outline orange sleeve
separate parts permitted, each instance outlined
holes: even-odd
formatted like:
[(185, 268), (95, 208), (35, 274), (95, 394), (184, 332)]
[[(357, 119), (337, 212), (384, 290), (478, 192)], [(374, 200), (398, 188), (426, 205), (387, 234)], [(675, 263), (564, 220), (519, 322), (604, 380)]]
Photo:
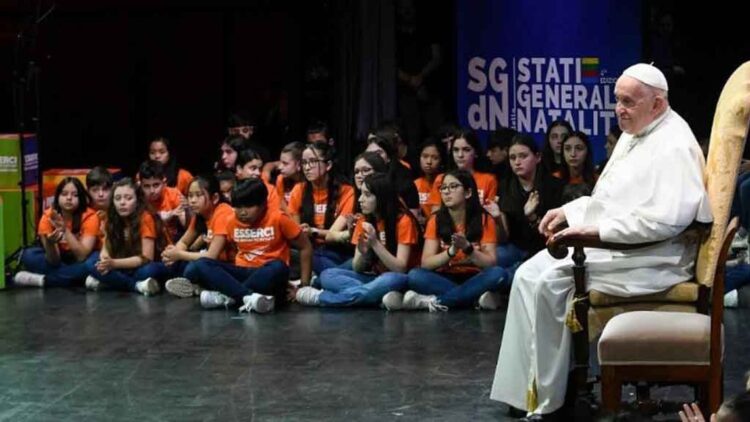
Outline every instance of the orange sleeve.
[(289, 216), (284, 213), (280, 213), (279, 224), (280, 228), (283, 235), (285, 239), (295, 239), (299, 236), (302, 231), (300, 226), (292, 220)]
[(264, 182), (268, 191), (267, 201), (267, 205), (269, 209), (274, 210), (279, 210), (281, 206), (281, 199), (274, 186), (266, 182)]
[(223, 204), (227, 206), (220, 206), (215, 212), (219, 213), (216, 217), (212, 222), (212, 226), (210, 228), (215, 236), (216, 235), (227, 236), (228, 232), (228, 226), (229, 222), (234, 216), (234, 210), (227, 205)]
[(434, 206), (441, 206), (441, 198), (439, 188), (441, 186), (444, 174), (439, 174), (436, 178), (434, 182), (429, 196), (427, 201), (425, 205)]
[(485, 174), (486, 179), (487, 191), (485, 192), (484, 203), (485, 204), (495, 200), (495, 198), (498, 194), (498, 187), (497, 180), (494, 176), (489, 174)]
[(141, 217), (141, 221), (140, 234), (142, 238), (149, 238), (156, 239), (156, 225), (154, 220), (151, 214), (147, 212), (144, 212)]
[(183, 195), (187, 195), (188, 188), (191, 181), (192, 181), (193, 177), (191, 173), (184, 169), (179, 169), (178, 172), (176, 187)]
[(413, 220), (404, 214), (399, 220), (397, 226), (397, 244), (414, 245), (418, 243), (417, 235), (417, 230)]
[(359, 241), (359, 239), (362, 234), (362, 225), (365, 220), (364, 218), (359, 218), (356, 222), (351, 239), (351, 244), (356, 245)]
[(290, 214), (295, 215), (300, 215), (300, 211), (302, 200), (302, 195), (305, 184), (302, 183), (295, 185), (291, 192), (288, 206), (288, 210)]
[(176, 208), (180, 207), (183, 196), (181, 192), (176, 188), (169, 188), (169, 202), (170, 210), (176, 209)]
[(338, 202), (338, 207), (336, 215), (348, 215), (353, 213), (354, 207), (354, 192), (353, 188), (349, 185), (344, 185), (341, 189), (341, 196)]
[(427, 223), (424, 236), (425, 236), (425, 239), (434, 240), (438, 240), (438, 237), (436, 227), (436, 221), (437, 215), (431, 215)]
[(82, 222), (80, 232), (81, 237), (85, 236), (89, 236), (94, 237), (98, 236), (100, 229), (100, 221), (98, 216), (95, 211), (88, 208), (82, 217)]
[(284, 187), (283, 183), (284, 177), (281, 175), (279, 175), (276, 180), (275, 186), (277, 194), (281, 197), (283, 197), (285, 192), (284, 191)]
[(481, 218), (483, 219), (483, 231), (482, 236), (480, 240), (480, 244), (497, 243), (496, 228), (495, 223), (489, 215), (483, 214)]
[(51, 208), (45, 211), (40, 220), (38, 227), (38, 231), (37, 231), (39, 235), (48, 235), (50, 234), (55, 230), (51, 222), (50, 217), (51, 212)]

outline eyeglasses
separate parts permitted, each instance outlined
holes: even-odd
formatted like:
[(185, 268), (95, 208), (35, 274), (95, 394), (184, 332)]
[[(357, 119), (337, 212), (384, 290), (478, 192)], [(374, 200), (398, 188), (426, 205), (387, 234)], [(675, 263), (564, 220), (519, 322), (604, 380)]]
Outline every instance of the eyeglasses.
[(325, 160), (320, 159), (316, 159), (314, 160), (304, 160), (300, 161), (300, 163), (302, 167), (306, 167), (310, 166), (311, 167), (319, 163), (323, 163), (327, 161)]
[(463, 187), (463, 185), (458, 183), (451, 183), (451, 184), (439, 186), (439, 192), (442, 193), (447, 193), (456, 191), (459, 187)]

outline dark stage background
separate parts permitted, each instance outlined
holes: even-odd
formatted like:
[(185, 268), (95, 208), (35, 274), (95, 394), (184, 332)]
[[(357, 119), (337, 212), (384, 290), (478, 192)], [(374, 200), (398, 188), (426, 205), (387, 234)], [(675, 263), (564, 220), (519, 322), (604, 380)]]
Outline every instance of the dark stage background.
[[(224, 1), (111, 0), (106, 2), (87, 0), (59, 0), (50, 15), (39, 25), (35, 45), (25, 45), (20, 62), (31, 56), (38, 64), (42, 167), (87, 167), (98, 164), (122, 167), (130, 173), (145, 156), (149, 138), (159, 134), (173, 139), (173, 149), (183, 167), (207, 171), (215, 158), (229, 111), (246, 108), (258, 118), (261, 139), (276, 151), (284, 141), (301, 139), (306, 123), (317, 118), (330, 121), (347, 158), (358, 151), (354, 122), (364, 113), (380, 113), (364, 120), (374, 122), (389, 115), (353, 105), (362, 90), (356, 89), (367, 51), (353, 47), (349, 35), (363, 36), (367, 23), (376, 20), (385, 33), (394, 26), (392, 21), (370, 10), (388, 14), (396, 8), (394, 1), (337, 0), (228, 2)], [(707, 7), (667, 1), (645, 1), (644, 6), (644, 60), (649, 60), (665, 14), (672, 15), (672, 31), (667, 40), (676, 63), (686, 72), (670, 77), (672, 106), (688, 119), (699, 138), (708, 136), (715, 103), (724, 81), (735, 67), (750, 57), (750, 47), (745, 32), (747, 17), (726, 8), (707, 11)], [(25, 28), (26, 41), (33, 38), (29, 17), (52, 6), (51, 0), (3, 0), (0, 4), (0, 132), (15, 131), (12, 86), (14, 68), (18, 68), (16, 35)], [(444, 109), (446, 117), (455, 120), (453, 0), (417, 4), (426, 20), (439, 31), (445, 54)], [(28, 99), (27, 117), (34, 115), (32, 100)], [(565, 22), (560, 22), (561, 37), (565, 32)]]

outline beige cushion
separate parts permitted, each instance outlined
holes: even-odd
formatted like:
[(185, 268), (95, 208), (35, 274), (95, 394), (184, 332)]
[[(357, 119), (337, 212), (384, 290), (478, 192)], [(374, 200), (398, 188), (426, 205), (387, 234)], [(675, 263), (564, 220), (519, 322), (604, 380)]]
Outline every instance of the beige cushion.
[(710, 317), (702, 314), (673, 312), (637, 311), (621, 314), (611, 319), (604, 329), (598, 345), (598, 357), (601, 365), (708, 365), (710, 360)]
[(623, 297), (610, 295), (594, 290), (590, 290), (590, 302), (592, 306), (609, 306), (626, 303), (645, 302), (691, 303), (698, 301), (699, 287), (697, 283), (691, 281), (677, 284), (669, 289), (659, 293), (641, 296)]
[(589, 341), (593, 342), (601, 333), (605, 325), (613, 318), (617, 315), (628, 312), (639, 311), (681, 312), (696, 312), (696, 306), (693, 304), (686, 304), (655, 302), (642, 302), (638, 303), (630, 303), (613, 306), (591, 307), (588, 314), (589, 322)]

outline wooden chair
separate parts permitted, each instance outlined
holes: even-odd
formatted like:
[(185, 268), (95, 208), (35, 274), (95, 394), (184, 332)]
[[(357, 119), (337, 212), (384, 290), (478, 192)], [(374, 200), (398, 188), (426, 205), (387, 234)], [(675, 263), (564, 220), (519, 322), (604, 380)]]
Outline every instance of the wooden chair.
[(588, 379), (589, 357), (589, 342), (597, 337), (607, 322), (616, 315), (633, 311), (697, 312), (707, 314), (709, 310), (709, 290), (713, 284), (725, 235), (739, 167), (750, 120), (750, 62), (745, 62), (731, 75), (723, 89), (716, 108), (712, 129), (708, 157), (704, 177), (714, 221), (707, 236), (700, 233), (704, 228), (697, 226), (688, 229), (694, 232), (694, 236), (703, 238), (696, 260), (694, 279), (680, 283), (661, 293), (644, 296), (626, 298), (609, 295), (586, 288), (584, 248), (598, 248), (623, 250), (641, 248), (648, 244), (625, 244), (605, 243), (594, 237), (569, 237), (560, 242), (549, 244), (548, 249), (552, 255), (562, 258), (567, 254), (567, 248), (573, 248), (575, 295), (574, 309), (576, 318), (582, 327), (580, 331), (573, 333), (574, 367), (571, 382), (581, 406), (576, 406), (576, 412), (590, 404), (590, 383)]
[(660, 382), (692, 384), (698, 386), (698, 400), (705, 415), (717, 411), (721, 403), (723, 373), (722, 369), (723, 353), (723, 309), (725, 264), (730, 245), (740, 222), (736, 216), (731, 221), (724, 238), (713, 280), (710, 314), (649, 311), (638, 311), (621, 314), (612, 318), (604, 329), (598, 344), (598, 354), (602, 376), (602, 400), (604, 409), (613, 413), (620, 409), (621, 387), (624, 382)]

